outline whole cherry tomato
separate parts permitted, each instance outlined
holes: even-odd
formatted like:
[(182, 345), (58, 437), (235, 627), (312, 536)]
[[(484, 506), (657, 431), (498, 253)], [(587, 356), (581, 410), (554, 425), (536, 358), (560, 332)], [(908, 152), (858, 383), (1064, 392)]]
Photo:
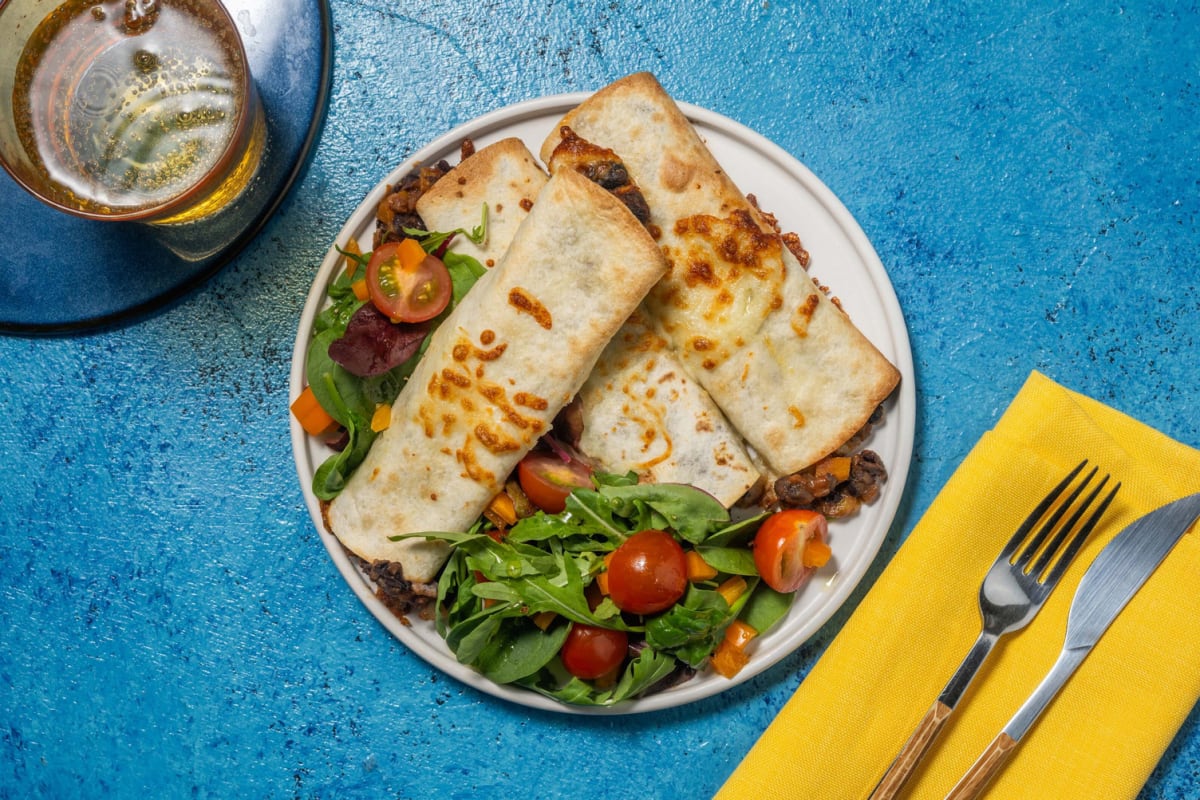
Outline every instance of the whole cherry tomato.
[(560, 657), (564, 666), (571, 675), (586, 680), (592, 680), (607, 674), (621, 664), (627, 654), (628, 646), (628, 635), (623, 631), (612, 630), (579, 623), (574, 623), (560, 651)]
[(634, 534), (627, 539), (609, 557), (607, 566), (609, 594), (614, 603), (622, 610), (637, 614), (652, 614), (669, 608), (682, 596), (687, 586), (687, 567), (685, 554), (681, 546), (670, 534), (660, 530), (646, 530)]

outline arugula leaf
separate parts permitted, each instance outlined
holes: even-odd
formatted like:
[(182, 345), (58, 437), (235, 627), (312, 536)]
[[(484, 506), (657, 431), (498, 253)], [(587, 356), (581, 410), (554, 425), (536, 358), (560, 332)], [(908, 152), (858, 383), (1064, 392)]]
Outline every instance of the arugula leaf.
[(674, 673), (680, 667), (674, 657), (647, 647), (628, 663), (618, 683), (610, 689), (598, 690), (591, 684), (569, 675), (558, 661), (551, 661), (538, 675), (516, 682), (522, 686), (565, 703), (586, 706), (607, 706), (636, 697), (647, 692)]
[(576, 489), (569, 494), (565, 502), (565, 510), (566, 518), (581, 526), (604, 536), (615, 545), (623, 542), (634, 529), (627, 523), (619, 522), (614, 515), (614, 509), (601, 492), (585, 489)]
[(674, 653), (678, 658), (693, 667), (699, 667), (718, 644), (726, 626), (734, 617), (734, 613), (722, 595), (715, 591), (701, 589), (693, 584), (689, 588), (682, 601), (661, 614), (649, 620), (646, 625), (646, 641), (652, 648)]
[(456, 235), (461, 234), (477, 245), (481, 245), (486, 241), (489, 218), (489, 206), (485, 203), (482, 207), (480, 224), (469, 231), (463, 228), (459, 228), (449, 232), (434, 232), (413, 228), (406, 227), (402, 228), (403, 233), (419, 240), (426, 252), (431, 253), (437, 250), (447, 241)]
[[(470, 533), (436, 532), (397, 535), (389, 538), (396, 541), (413, 538), (439, 539), (455, 546), (455, 553), (463, 553), (465, 568), (483, 575), (487, 583), (475, 581), (459, 584), (459, 595), (466, 591), (477, 597), (498, 600), (521, 607), (526, 614), (553, 611), (568, 620), (629, 631), (642, 629), (622, 620), (611, 605), (599, 614), (592, 612), (584, 590), (600, 567), (602, 556), (594, 552), (573, 553), (565, 549), (558, 539), (550, 539), (546, 549), (506, 541), (498, 542), (479, 530)], [(450, 624), (462, 617), (464, 608), (450, 618)]]
[(566, 539), (581, 535), (588, 536), (593, 529), (607, 528), (607, 526), (596, 525), (589, 528), (583, 516), (567, 518), (559, 515), (549, 515), (539, 511), (533, 516), (522, 519), (509, 529), (507, 538), (509, 541), (527, 543), (546, 541), (555, 538)]
[(627, 667), (608, 701), (611, 704), (635, 697), (651, 689), (674, 672), (678, 667), (676, 660), (671, 656), (646, 646)]
[(466, 564), (466, 551), (452, 550), (438, 582), (437, 613), (435, 617), (435, 627), (437, 632), (443, 639), (447, 638), (451, 621), (462, 618), (469, 613), (467, 606), (473, 603), (472, 584), (476, 583), (473, 575)]

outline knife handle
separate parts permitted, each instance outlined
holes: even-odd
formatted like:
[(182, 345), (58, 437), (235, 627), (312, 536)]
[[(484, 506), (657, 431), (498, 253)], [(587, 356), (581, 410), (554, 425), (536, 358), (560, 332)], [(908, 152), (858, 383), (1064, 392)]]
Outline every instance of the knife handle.
[(1003, 732), (996, 737), (959, 781), (944, 800), (972, 800), (980, 796), (988, 782), (995, 775), (1006, 760), (1009, 754), (1016, 746), (1018, 742)]
[(939, 700), (928, 710), (883, 777), (870, 796), (869, 800), (892, 800), (897, 797), (911, 774), (926, 754), (942, 728), (952, 713), (952, 708)]

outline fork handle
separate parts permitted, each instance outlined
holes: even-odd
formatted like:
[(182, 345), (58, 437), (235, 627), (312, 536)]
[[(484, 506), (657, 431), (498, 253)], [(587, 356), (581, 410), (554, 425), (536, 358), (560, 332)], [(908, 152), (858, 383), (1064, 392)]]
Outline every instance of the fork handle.
[(883, 777), (870, 796), (869, 800), (891, 800), (897, 796), (910, 776), (927, 752), (953, 711), (949, 706), (938, 699), (928, 710)]
[(1006, 760), (1011, 751), (1016, 747), (1018, 742), (1002, 731), (991, 743), (959, 781), (944, 800), (972, 800), (980, 796), (988, 782), (995, 775)]

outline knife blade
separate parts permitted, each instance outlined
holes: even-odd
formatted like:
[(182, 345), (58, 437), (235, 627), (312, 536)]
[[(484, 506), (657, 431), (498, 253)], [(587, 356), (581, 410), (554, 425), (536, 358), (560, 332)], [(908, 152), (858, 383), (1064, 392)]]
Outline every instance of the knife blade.
[(1043, 680), (979, 758), (947, 796), (946, 800), (966, 800), (977, 797), (1040, 715), (1134, 595), (1157, 568), (1176, 543), (1200, 516), (1200, 492), (1172, 502), (1134, 521), (1109, 542), (1089, 567), (1079, 584), (1070, 608), (1064, 646), (1054, 665)]

